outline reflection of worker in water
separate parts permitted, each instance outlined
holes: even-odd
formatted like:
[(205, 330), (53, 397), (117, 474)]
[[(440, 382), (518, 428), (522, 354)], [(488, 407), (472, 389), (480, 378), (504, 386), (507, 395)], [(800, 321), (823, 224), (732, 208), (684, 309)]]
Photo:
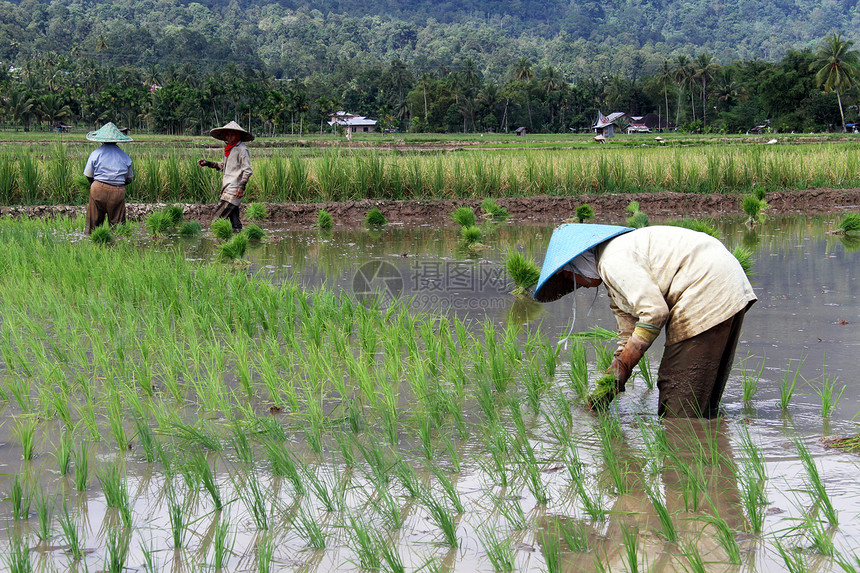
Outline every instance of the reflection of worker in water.
[(611, 309), (616, 316), (620, 339), (610, 371), (615, 377), (611, 390), (590, 404), (594, 407), (605, 406), (617, 392), (623, 391), (633, 369), (665, 326), (666, 345), (658, 373), (659, 414), (680, 417), (715, 416), (731, 368), (745, 312), (757, 299), (739, 262), (718, 240), (704, 233), (678, 227), (658, 226), (635, 229), (610, 225), (566, 224), (553, 231), (534, 298), (542, 303), (555, 300), (579, 287), (607, 286)]

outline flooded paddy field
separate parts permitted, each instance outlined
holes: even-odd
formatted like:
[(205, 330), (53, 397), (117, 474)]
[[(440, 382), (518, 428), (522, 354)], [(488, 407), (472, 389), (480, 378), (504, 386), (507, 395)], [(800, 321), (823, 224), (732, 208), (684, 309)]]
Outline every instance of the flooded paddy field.
[(832, 234), (837, 217), (774, 218), (752, 230), (736, 219), (716, 222), (725, 245), (754, 251), (753, 283), (759, 302), (748, 312), (719, 420), (659, 420), (655, 382), (663, 337), (654, 344), (629, 387), (605, 414), (590, 413), (582, 398), (612, 357), (614, 323), (604, 291), (583, 291), (547, 305), (512, 296), (504, 268), (505, 254), (515, 248), (540, 262), (552, 228), (499, 223), (484, 228), (484, 247), (466, 248), (453, 228), (417, 225), (332, 233), (264, 225), (266, 238), (249, 246), (242, 263), (219, 263), (214, 236), (147, 238), (143, 229), (105, 249), (81, 237), (79, 221), (2, 221), (0, 349), (0, 463), (4, 465), (1, 558), (5, 569), (60, 571), (328, 571), (332, 570), (441, 571), (853, 571), (859, 569), (858, 454), (826, 448), (822, 438), (856, 435), (860, 398), (855, 386), (860, 317), (855, 241)]

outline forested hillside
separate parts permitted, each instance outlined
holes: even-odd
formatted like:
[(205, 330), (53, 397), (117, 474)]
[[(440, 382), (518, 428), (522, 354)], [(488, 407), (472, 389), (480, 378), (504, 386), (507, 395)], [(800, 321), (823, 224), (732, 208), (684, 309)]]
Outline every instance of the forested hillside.
[(485, 75), (497, 78), (507, 74), (512, 63), (522, 57), (555, 67), (568, 78), (618, 73), (629, 78), (652, 72), (666, 56), (706, 52), (724, 63), (755, 58), (775, 61), (789, 50), (813, 46), (823, 36), (834, 31), (845, 31), (849, 40), (860, 22), (856, 0), (727, 0), (721, 3), (702, 0), (583, 0), (571, 2), (530, 0), (361, 2), (354, 0), (269, 1), (265, 0), (182, 2), (178, 0), (129, 0), (81, 2), (25, 0), (19, 3), (0, 2), (0, 61), (10, 61), (39, 52), (52, 51), (90, 55), (105, 63), (142, 67), (189, 62), (211, 69), (229, 61), (261, 68), (278, 77), (301, 77), (318, 71), (332, 70), (352, 60), (359, 62), (401, 60), (419, 73), (457, 65), (470, 57)]
[[(278, 5), (264, 0), (181, 2), (177, 0), (53, 1), (24, 0), (19, 3), (0, 2), (0, 125), (15, 129), (45, 129), (59, 121), (97, 126), (108, 120), (160, 133), (198, 133), (231, 118), (270, 135), (327, 131), (328, 114), (341, 109), (379, 119), (381, 128), (427, 132), (469, 132), (511, 130), (523, 125), (531, 131), (567, 133), (591, 128), (598, 111), (656, 115), (687, 131), (743, 132), (761, 124), (778, 131), (822, 131), (853, 122), (858, 116), (858, 86), (815, 78), (820, 68), (854, 53), (851, 42), (858, 18), (855, 2), (728, 0), (724, 2), (650, 0), (561, 2), (557, 0), (362, 2), (355, 0), (284, 1)], [(821, 51), (826, 37), (838, 42), (839, 55)]]

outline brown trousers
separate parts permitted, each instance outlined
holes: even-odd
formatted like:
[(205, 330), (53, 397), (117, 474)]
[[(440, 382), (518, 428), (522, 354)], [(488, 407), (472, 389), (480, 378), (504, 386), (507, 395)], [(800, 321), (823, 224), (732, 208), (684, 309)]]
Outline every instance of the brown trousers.
[(657, 414), (668, 417), (714, 417), (718, 412), (719, 404), (731, 369), (746, 309), (725, 321), (698, 335), (665, 348), (658, 372), (659, 406)]
[(126, 209), (125, 200), (126, 190), (125, 186), (114, 186), (98, 181), (94, 181), (91, 186), (86, 216), (85, 233), (90, 235), (94, 229), (102, 225), (107, 217), (111, 227), (126, 222)]
[(230, 221), (234, 232), (240, 232), (242, 229), (242, 224), (239, 217), (240, 210), (240, 206), (221, 200), (216, 210), (213, 220), (220, 218), (225, 218)]

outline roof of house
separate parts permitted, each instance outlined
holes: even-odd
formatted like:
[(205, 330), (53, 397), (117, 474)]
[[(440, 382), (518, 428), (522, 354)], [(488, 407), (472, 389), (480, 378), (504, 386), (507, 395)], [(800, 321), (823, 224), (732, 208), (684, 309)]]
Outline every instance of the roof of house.
[(331, 120), (327, 123), (330, 125), (337, 125), (354, 127), (357, 126), (374, 126), (377, 124), (377, 120), (370, 119), (363, 116), (340, 111), (331, 116)]
[(617, 121), (627, 115), (623, 112), (616, 112), (612, 113), (607, 116), (602, 115), (602, 113), (598, 112), (598, 119), (593, 128), (603, 128), (613, 124)]

